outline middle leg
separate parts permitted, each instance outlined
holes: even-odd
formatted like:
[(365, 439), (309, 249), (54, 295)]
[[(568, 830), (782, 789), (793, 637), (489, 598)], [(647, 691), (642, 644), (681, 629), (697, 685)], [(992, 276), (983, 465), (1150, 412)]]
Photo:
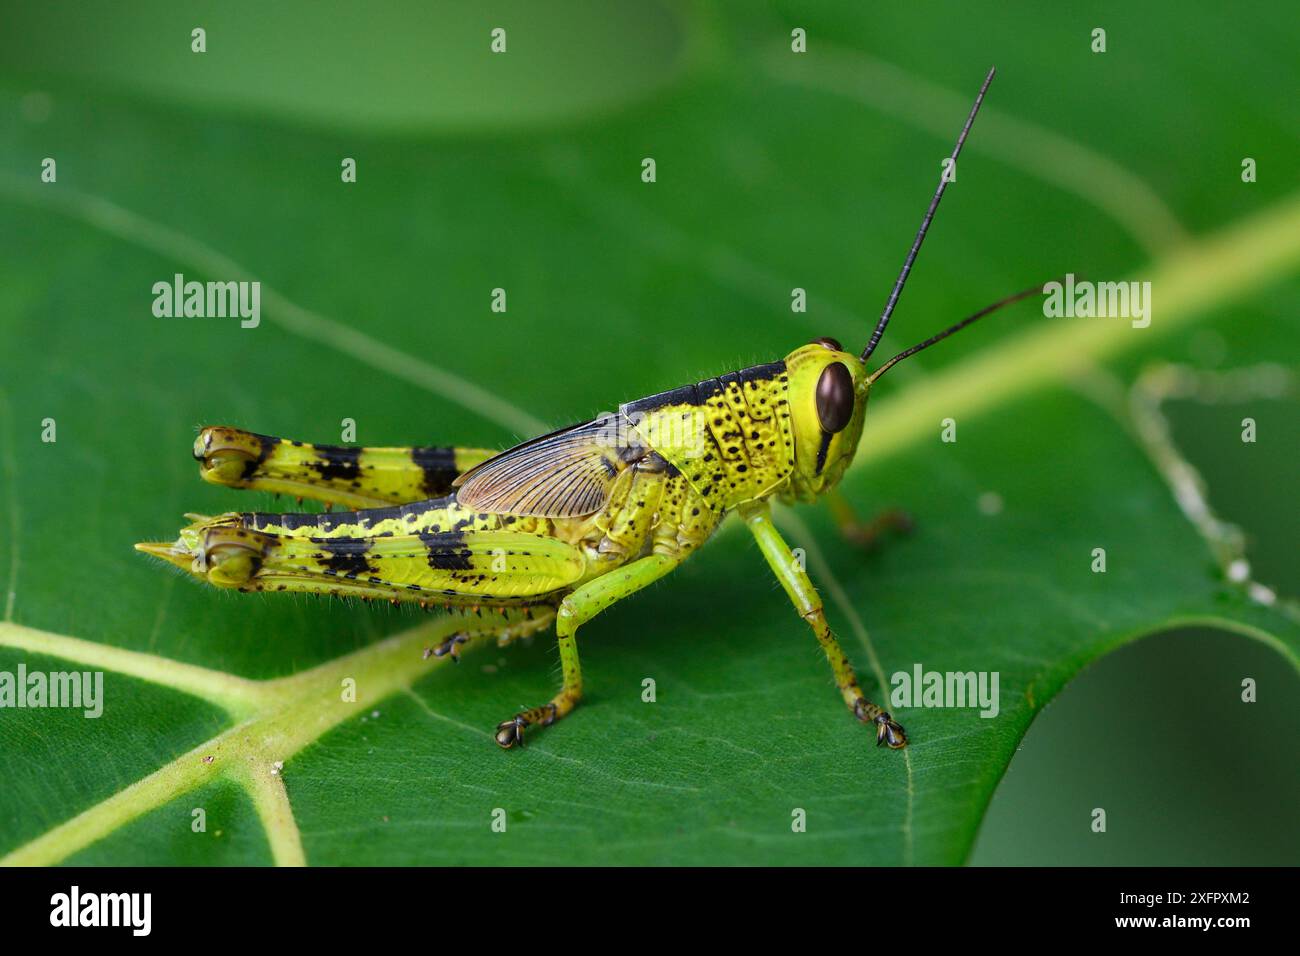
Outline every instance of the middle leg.
[(865, 550), (875, 547), (886, 533), (909, 534), (913, 528), (913, 521), (908, 513), (897, 507), (886, 508), (868, 521), (862, 520), (850, 503), (837, 488), (831, 491), (827, 498), (832, 515), (843, 537), (850, 542)]
[(562, 670), (562, 685), (560, 690), (548, 703), (520, 712), (498, 725), (495, 738), (500, 746), (507, 749), (524, 742), (524, 730), (531, 726), (548, 726), (570, 713), (582, 696), (582, 676), (576, 642), (576, 633), (579, 627), (619, 600), (632, 594), (668, 573), (679, 564), (681, 559), (662, 554), (651, 554), (591, 580), (561, 600), (556, 618), (556, 627)]
[(555, 617), (555, 608), (544, 605), (536, 605), (517, 608), (493, 608), (488, 611), (500, 617), (499, 623), (486, 629), (474, 619), (482, 617), (482, 613), (453, 608), (447, 612), (450, 617), (466, 620), (466, 627), (453, 633), (437, 644), (424, 649), (423, 658), (449, 656), (454, 663), (459, 663), (460, 648), (484, 633), (494, 636), (498, 647), (505, 647), (522, 638), (527, 638), (550, 625)]

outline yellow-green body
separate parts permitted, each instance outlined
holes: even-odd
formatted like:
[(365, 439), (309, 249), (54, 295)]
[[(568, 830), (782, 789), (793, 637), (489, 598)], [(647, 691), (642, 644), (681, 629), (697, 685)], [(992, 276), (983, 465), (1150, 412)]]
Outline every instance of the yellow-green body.
[[(216, 586), (248, 591), (318, 593), (450, 608), (455, 613), (494, 607), (504, 616), (499, 636), (504, 642), (556, 620), (565, 686), (548, 704), (521, 713), (498, 726), (497, 741), (506, 748), (522, 741), (525, 726), (550, 724), (570, 711), (582, 693), (574, 634), (581, 623), (667, 573), (703, 545), (731, 511), (740, 512), (787, 593), (824, 647), (846, 701), (858, 719), (877, 723), (879, 741), (902, 747), (902, 728), (864, 697), (824, 618), (816, 591), (768, 519), (767, 500), (811, 501), (835, 487), (857, 448), (870, 380), (860, 359), (821, 339), (778, 362), (749, 368), (619, 406), (619, 411), (499, 453), (467, 448), (355, 448), (311, 445), (222, 427), (204, 429), (193, 450), (204, 478), (216, 484), (296, 494), (360, 509), (327, 514), (229, 513), (212, 518), (194, 516), (175, 543), (138, 545)], [(829, 375), (839, 385), (835, 428), (826, 429), (823, 387)], [(434, 653), (455, 653), (459, 639), (452, 639)]]
[[(681, 562), (705, 542), (731, 510), (769, 498), (809, 501), (837, 483), (860, 435), (864, 401), (819, 470), (809, 448), (817, 448), (815, 408), (795, 408), (792, 401), (812, 400), (810, 387), (829, 360), (860, 366), (855, 357), (814, 344), (798, 349), (784, 361), (735, 372), (620, 406), (615, 423), (597, 434), (608, 446), (611, 465), (607, 502), (585, 515), (519, 514), (459, 502), (453, 480), (494, 457), (491, 452), (474, 449), (331, 449), (222, 428), (206, 429), (195, 448), (207, 479), (216, 483), (317, 497), (328, 501), (380, 505), (352, 512), (317, 514), (232, 513), (196, 522), (182, 532), (181, 548), (192, 571), (215, 585), (252, 591), (299, 590), (450, 606), (511, 606), (555, 603), (582, 585), (651, 553)], [(426, 466), (437, 451), (442, 471)], [(528, 537), (552, 538), (558, 547)], [(426, 498), (430, 490), (448, 493)]]

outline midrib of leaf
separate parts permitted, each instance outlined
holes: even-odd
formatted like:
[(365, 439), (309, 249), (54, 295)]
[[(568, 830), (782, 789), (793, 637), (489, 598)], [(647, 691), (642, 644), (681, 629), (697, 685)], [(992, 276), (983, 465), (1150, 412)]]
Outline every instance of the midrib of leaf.
[(239, 780), (252, 801), (256, 812), (266, 831), (273, 861), (280, 866), (307, 866), (306, 856), (288, 793), (282, 776), (278, 773), (259, 772), (255, 766), (248, 766), (242, 774), (235, 772), (230, 775)]
[[(0, 645), (17, 647), (121, 672), (190, 693), (223, 707), (233, 703), (232, 713), (252, 713), (223, 733), (207, 741), (163, 767), (1, 858), (0, 865), (46, 865), (56, 863), (146, 813), (185, 793), (222, 778), (234, 781), (249, 793), (270, 841), (273, 857), (280, 866), (306, 862), (296, 824), (277, 766), (342, 722), (360, 714), (444, 664), (449, 658), (424, 658), (422, 649), (457, 631), (487, 631), (500, 624), (490, 612), (481, 617), (443, 617), (302, 673), (266, 681), (251, 681), (150, 655), (124, 651), (6, 623), (0, 624)], [(344, 700), (344, 679), (354, 680), (355, 701)]]

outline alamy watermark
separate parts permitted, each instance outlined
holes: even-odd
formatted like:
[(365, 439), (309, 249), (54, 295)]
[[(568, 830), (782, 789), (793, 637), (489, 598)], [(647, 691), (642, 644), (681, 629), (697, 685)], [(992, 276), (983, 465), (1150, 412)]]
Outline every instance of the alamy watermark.
[(28, 671), (25, 664), (19, 663), (16, 672), (0, 671), (0, 708), (59, 708), (82, 709), (84, 717), (94, 719), (102, 716), (104, 700), (103, 687), (104, 675), (102, 671), (60, 672)]
[(128, 927), (134, 936), (148, 936), (151, 931), (151, 911), (152, 895), (148, 892), (95, 893), (82, 891), (78, 885), (72, 885), (68, 893), (55, 893), (51, 898), (50, 925), (54, 927)]
[(911, 671), (897, 671), (890, 678), (892, 689), (890, 696), (891, 705), (894, 709), (909, 708), (980, 708), (981, 718), (993, 718), (999, 714), (999, 672), (941, 672), (924, 670), (920, 663), (916, 663)]
[(261, 298), (260, 281), (186, 281), (182, 273), (176, 273), (171, 281), (158, 281), (152, 287), (154, 298), (152, 309), (153, 315), (160, 318), (216, 318), (239, 317), (241, 328), (256, 328), (260, 323), (260, 304)]
[(1064, 282), (1052, 281), (1043, 286), (1044, 296), (1043, 313), (1045, 317), (1078, 317), (1123, 318), (1130, 319), (1133, 328), (1146, 328), (1151, 324), (1151, 281), (1095, 282), (1078, 279), (1071, 273), (1064, 276)]

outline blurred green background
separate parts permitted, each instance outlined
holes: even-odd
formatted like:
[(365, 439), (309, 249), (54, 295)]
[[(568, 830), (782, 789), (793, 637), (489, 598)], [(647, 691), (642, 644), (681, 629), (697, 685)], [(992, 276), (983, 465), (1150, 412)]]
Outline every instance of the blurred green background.
[[(1300, 766), (1294, 744), (1270, 745), (1300, 739), (1299, 681), (1293, 668), (1271, 649), (1219, 632), (1185, 628), (1148, 637), (1101, 660), (1077, 677), (1035, 722), (995, 796), (971, 861), (980, 865), (1293, 865), (1300, 856), (1300, 830), (1293, 821), (1300, 791)], [(1209, 436), (1261, 411), (1261, 405), (1206, 407), (1175, 403), (1170, 410), (1176, 441), (1207, 480), (1223, 517), (1249, 531), (1250, 552), (1258, 577), (1288, 595), (1300, 590), (1300, 569), (1294, 557), (1300, 526), (1289, 483), (1276, 474), (1296, 476), (1295, 449), (1300, 448), (1300, 420), (1281, 403), (1265, 404), (1269, 426), (1279, 431), (1278, 472), (1254, 464), (1246, 454), (1227, 453)], [(1243, 677), (1255, 677), (1261, 693), (1245, 727), (1211, 703), (1239, 693)], [(1078, 815), (1104, 803), (1112, 830), (1118, 825), (1123, 839), (1103, 841), (1077, 825)]]
[[(936, 163), (988, 65), (1001, 73), (901, 308), (891, 342), (901, 347), (981, 304), (1065, 269), (1116, 279), (1134, 272), (1185, 237), (1208, 234), (1292, 195), (1300, 130), (1300, 26), (1286, 5), (938, 4), (914, 7), (850, 3), (157, 3), (0, 4), (0, 220), (8, 265), (0, 308), (12, 429), (50, 410), (95, 441), (73, 447), (88, 490), (80, 504), (72, 477), (47, 477), (65, 496), (24, 511), (30, 575), (52, 574), (71, 534), (122, 541), (169, 529), (181, 510), (233, 507), (229, 498), (197, 484), (184, 451), (192, 426), (220, 419), (275, 434), (329, 437), (341, 417), (357, 417), (365, 443), (508, 443), (529, 429), (484, 420), (367, 368), (269, 327), (257, 339), (209, 324), (150, 340), (119, 316), (145, 315), (141, 278), (171, 275), (164, 259), (145, 268), (101, 231), (142, 232), (113, 208), (84, 207), (102, 231), (80, 227), (32, 195), (41, 157), (58, 156), (60, 188), (107, 200), (167, 229), (143, 241), (194, 263), (178, 236), (230, 256), (293, 301), (451, 369), (552, 425), (707, 374), (782, 355), (814, 333), (864, 339), (924, 207)], [(1036, 720), (999, 787), (970, 859), (976, 863), (1294, 863), (1300, 860), (1297, 673), (1280, 655), (1236, 635), (1185, 629), (1145, 639), (1090, 666)], [(1216, 507), (1248, 531), (1256, 575), (1286, 595), (1299, 591), (1295, 404), (1255, 402), (1244, 408), (1173, 405), (1176, 440), (1206, 475)], [(1296, 339), (1295, 278), (1261, 292), (1214, 331), (1162, 340), (1160, 356), (1225, 368), (1275, 358), (1280, 328)], [(133, 596), (151, 574), (118, 555), (95, 566), (96, 578), (128, 594), (119, 606), (94, 593), (97, 628), (134, 628), (153, 593)], [(374, 637), (350, 632), (313, 651), (309, 606), (267, 612), (308, 635), (285, 653), (301, 667)], [(807, 29), (811, 54), (834, 48), (830, 69), (808, 82), (789, 72), (791, 28)], [(250, 674), (278, 669), (236, 640), (213, 661), (208, 644), (170, 650)], [(61, 604), (52, 590), (31, 623), (86, 635), (91, 605)], [(197, 629), (233, 604), (177, 585), (178, 617)], [(987, 329), (918, 363), (936, 372), (1008, 332)], [(100, 489), (147, 485), (154, 502), (124, 519)], [(1270, 440), (1225, 451), (1220, 436), (1251, 413)], [(113, 432), (138, 400), (149, 437), (115, 448)], [(488, 328), (487, 290), (509, 289), (510, 331)], [(1022, 156), (995, 135), (1011, 122), (1047, 136)], [(1244, 675), (1258, 679), (1260, 703), (1220, 713)], [(659, 163), (652, 209), (635, 193), (643, 155)], [(663, 316), (670, 334), (654, 348), (633, 347), (628, 330), (655, 328)], [(1106, 805), (1115, 840), (1088, 833), (1087, 813)], [(810, 315), (790, 316), (789, 287), (810, 289)], [(489, 30), (507, 27), (508, 54), (489, 54)], [(357, 158), (358, 183), (340, 186), (339, 160)], [(16, 382), (30, 354), (40, 354), (40, 378)], [(1240, 183), (1244, 155), (1259, 161), (1259, 182)], [(193, 27), (207, 30), (207, 53), (190, 52)], [(1126, 381), (1149, 354), (1113, 364)], [(1094, 27), (1107, 28), (1107, 53), (1090, 51)], [(914, 495), (945, 485), (920, 471)], [(56, 511), (85, 509), (75, 524)]]

